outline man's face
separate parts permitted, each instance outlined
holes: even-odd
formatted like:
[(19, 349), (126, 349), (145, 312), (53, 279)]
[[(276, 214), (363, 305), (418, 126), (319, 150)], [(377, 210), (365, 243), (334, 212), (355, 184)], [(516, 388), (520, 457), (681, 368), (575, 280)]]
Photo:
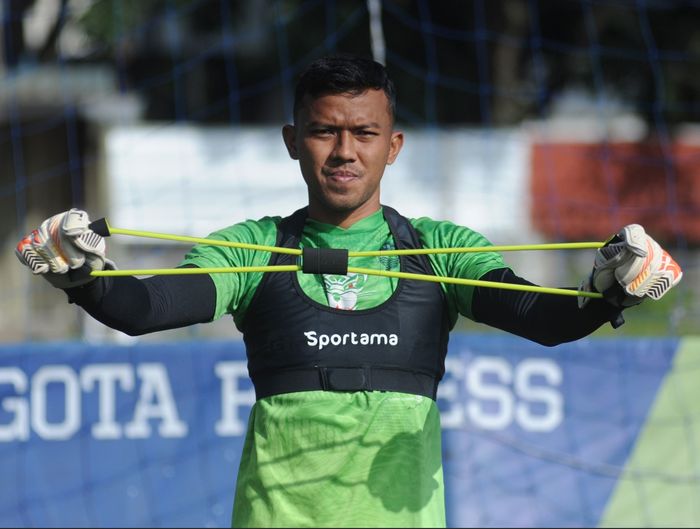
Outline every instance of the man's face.
[(295, 126), (287, 125), (283, 128), (283, 135), (290, 157), (299, 160), (301, 171), (309, 191), (309, 216), (317, 220), (346, 227), (380, 209), (380, 183), (385, 167), (396, 159), (403, 143), (403, 133), (393, 131), (387, 97), (383, 91), (370, 89), (358, 95), (346, 94), (325, 95), (314, 99), (307, 95), (296, 117)]

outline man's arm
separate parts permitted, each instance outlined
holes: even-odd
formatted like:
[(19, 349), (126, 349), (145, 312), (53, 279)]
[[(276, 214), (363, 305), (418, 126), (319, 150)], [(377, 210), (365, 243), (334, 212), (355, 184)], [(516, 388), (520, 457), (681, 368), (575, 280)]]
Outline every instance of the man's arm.
[(156, 276), (140, 280), (133, 277), (101, 277), (82, 286), (65, 289), (71, 303), (76, 303), (97, 320), (112, 328), (133, 336), (211, 321), (214, 317), (216, 302), (216, 290), (212, 278), (207, 274), (199, 275), (167, 276)]
[(16, 252), (18, 259), (36, 275), (42, 276), (55, 287), (62, 289), (67, 293), (70, 301), (79, 305), (99, 321), (113, 328), (131, 335), (137, 335), (211, 321), (215, 314), (216, 288), (210, 275), (164, 276), (140, 280), (133, 277), (91, 277), (91, 271), (116, 267), (105, 255), (106, 246), (103, 237), (91, 230), (88, 214), (76, 208), (50, 217), (17, 244)]
[[(621, 310), (601, 299), (592, 299), (580, 310), (576, 297), (508, 290), (495, 288), (477, 287), (472, 302), (472, 311), (475, 321), (492, 326), (547, 346), (552, 346), (576, 340), (588, 335), (607, 322), (620, 322)], [(513, 273), (510, 269), (503, 268), (490, 271), (480, 279), (490, 281), (527, 285), (533, 284)]]
[[(632, 224), (625, 227), (607, 241), (605, 245), (597, 250), (591, 275), (581, 284), (581, 290), (603, 293), (603, 299), (519, 292), (500, 289), (477, 288), (473, 300), (472, 310), (476, 320), (524, 337), (545, 345), (555, 345), (585, 337), (609, 320), (615, 328), (623, 324), (622, 310), (640, 303), (646, 298), (657, 300), (679, 283), (683, 275), (680, 267), (666, 251), (637, 224)], [(519, 284), (532, 284), (501, 267), (488, 273), (482, 278), (492, 281)]]

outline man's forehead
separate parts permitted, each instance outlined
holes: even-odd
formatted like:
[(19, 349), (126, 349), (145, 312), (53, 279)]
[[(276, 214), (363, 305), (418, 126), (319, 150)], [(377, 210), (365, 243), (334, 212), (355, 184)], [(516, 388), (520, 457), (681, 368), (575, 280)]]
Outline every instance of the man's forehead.
[(343, 92), (322, 94), (314, 97), (309, 94), (305, 95), (299, 110), (300, 118), (305, 122), (311, 122), (329, 120), (349, 120), (361, 122), (373, 122), (378, 124), (391, 122), (390, 108), (388, 98), (382, 90), (368, 89), (362, 92), (356, 93)]

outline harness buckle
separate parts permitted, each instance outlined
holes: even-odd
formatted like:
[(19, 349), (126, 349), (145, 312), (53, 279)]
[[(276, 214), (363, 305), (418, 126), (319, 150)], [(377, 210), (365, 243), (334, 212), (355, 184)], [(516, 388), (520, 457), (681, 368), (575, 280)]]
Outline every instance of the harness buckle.
[(372, 391), (371, 380), (371, 370), (367, 367), (318, 367), (320, 373), (322, 389), (328, 391), (360, 391), (365, 390)]

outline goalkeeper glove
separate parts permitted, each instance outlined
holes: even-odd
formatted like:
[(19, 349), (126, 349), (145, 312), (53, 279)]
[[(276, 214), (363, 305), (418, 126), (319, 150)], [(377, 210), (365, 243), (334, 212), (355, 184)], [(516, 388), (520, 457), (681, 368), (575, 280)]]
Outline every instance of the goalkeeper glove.
[[(625, 227), (596, 252), (593, 270), (590, 275), (582, 284), (580, 290), (598, 292), (610, 303), (619, 309), (639, 304), (646, 297), (658, 300), (681, 280), (683, 274), (681, 268), (666, 251), (637, 224), (632, 224)], [(589, 298), (579, 297), (579, 306), (584, 307)]]
[(21, 263), (28, 267), (36, 275), (41, 275), (55, 287), (64, 289), (79, 286), (95, 280), (89, 273), (94, 270), (116, 269), (114, 263), (105, 257), (105, 239), (88, 228), (90, 222), (87, 212), (74, 208), (68, 211), (52, 216), (19, 242), (15, 252)]

